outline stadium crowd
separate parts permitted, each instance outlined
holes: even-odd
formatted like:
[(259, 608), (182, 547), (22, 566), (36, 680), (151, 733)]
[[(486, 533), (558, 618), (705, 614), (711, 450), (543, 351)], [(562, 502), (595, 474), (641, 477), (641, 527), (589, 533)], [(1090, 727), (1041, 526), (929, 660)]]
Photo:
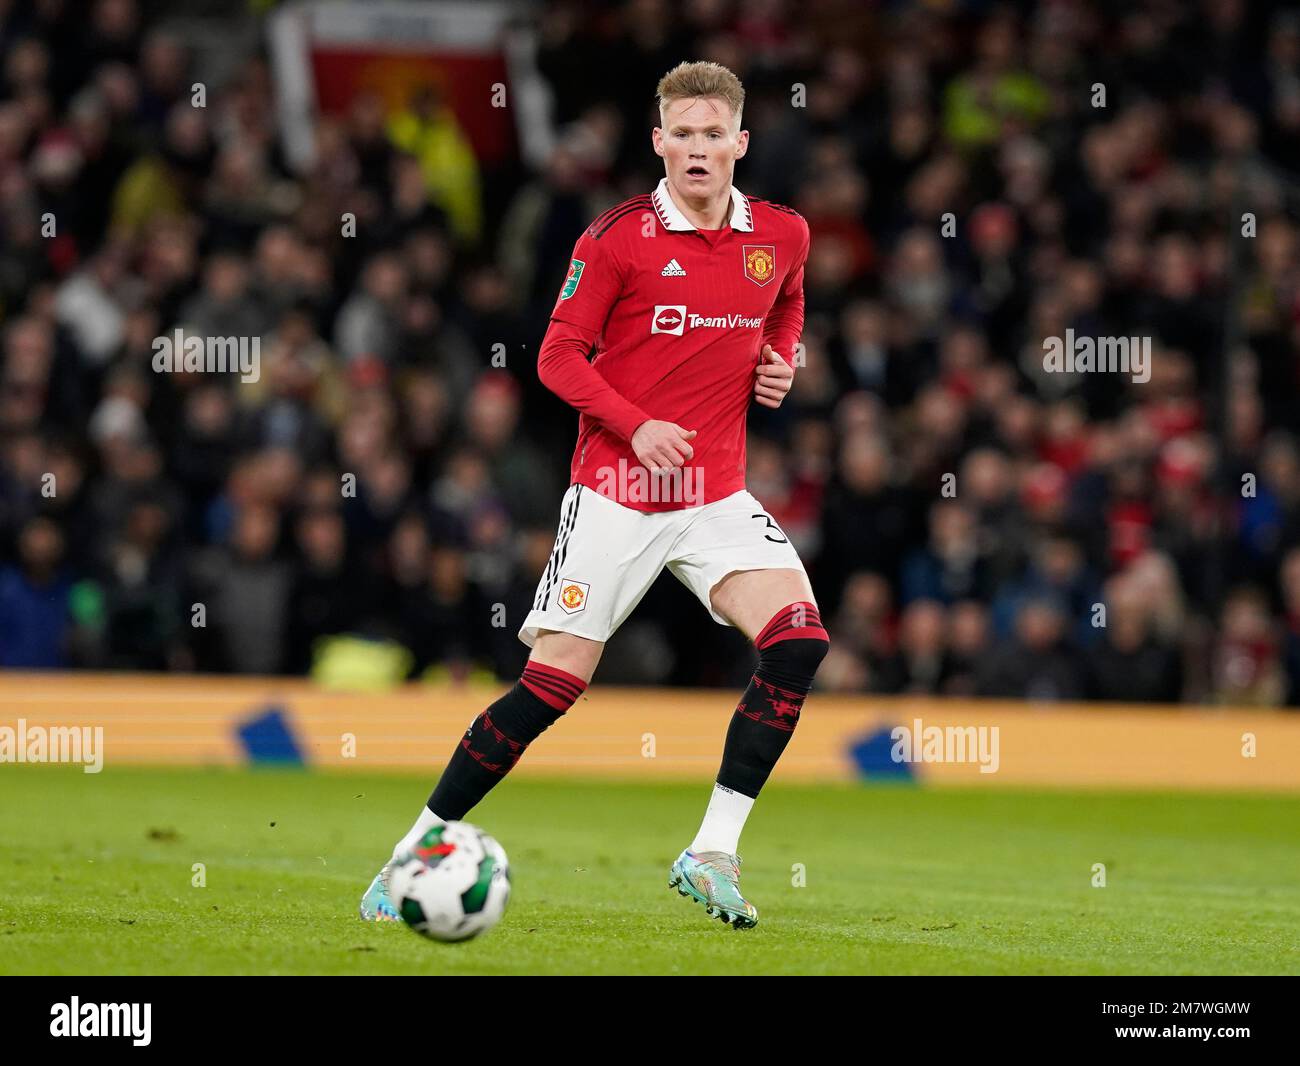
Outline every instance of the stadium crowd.
[[(804, 363), (781, 410), (751, 409), (748, 482), (806, 559), (832, 640), (818, 690), (1300, 705), (1300, 41), (1296, 10), (1242, 0), (858, 5), (826, 0), (633, 0), (620, 6), (555, 2), (537, 6), (538, 68), (553, 100), (554, 144), (541, 166), (478, 167), (451, 110), (431, 91), (393, 117), (369, 94), (317, 123), (315, 164), (299, 173), (286, 161), (267, 58), (255, 53), (193, 106), (203, 49), (137, 0), (0, 2), (0, 667), (307, 673), (340, 633), (401, 645), (400, 671), (517, 676), (527, 652), (516, 636), (551, 548), (578, 420), (536, 381), (535, 356), (576, 235), (605, 207), (652, 189), (663, 171), (649, 144), (657, 78), (683, 58), (718, 60), (745, 82), (751, 149), (735, 170), (738, 189), (796, 207), (811, 225)], [(736, 686), (753, 668), (743, 637), (717, 625), (665, 574), (607, 650), (600, 681)], [(154, 340), (180, 328), (195, 336), (260, 338), (261, 376), (154, 371)], [(1044, 370), (1043, 339), (1075, 335), (1152, 337), (1151, 375)]]

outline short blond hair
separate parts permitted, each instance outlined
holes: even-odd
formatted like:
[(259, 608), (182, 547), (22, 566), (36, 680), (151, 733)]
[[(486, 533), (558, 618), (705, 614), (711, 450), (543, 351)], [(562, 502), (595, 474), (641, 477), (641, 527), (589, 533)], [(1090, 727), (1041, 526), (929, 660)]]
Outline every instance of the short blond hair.
[(745, 96), (745, 91), (739, 79), (727, 68), (714, 61), (681, 62), (661, 78), (657, 86), (656, 95), (662, 123), (666, 120), (666, 108), (672, 101), (687, 98), (719, 98), (725, 100), (731, 109), (735, 126), (739, 129)]

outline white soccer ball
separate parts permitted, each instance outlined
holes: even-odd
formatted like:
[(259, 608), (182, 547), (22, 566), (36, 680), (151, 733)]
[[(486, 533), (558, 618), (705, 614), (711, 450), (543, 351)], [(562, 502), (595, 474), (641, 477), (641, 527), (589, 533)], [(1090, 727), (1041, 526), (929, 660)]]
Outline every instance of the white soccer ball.
[(501, 918), (510, 897), (511, 887), (508, 858), (498, 841), (472, 824), (453, 821), (430, 829), (411, 851), (395, 859), (389, 877), (389, 893), (396, 909), (410, 928), (432, 939), (447, 942), (467, 940), (490, 930)]

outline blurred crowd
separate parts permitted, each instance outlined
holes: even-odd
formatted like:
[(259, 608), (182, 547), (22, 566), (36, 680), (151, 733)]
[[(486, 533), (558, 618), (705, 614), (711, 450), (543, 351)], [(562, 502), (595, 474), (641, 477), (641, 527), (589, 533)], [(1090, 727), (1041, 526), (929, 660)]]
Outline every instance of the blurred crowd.
[[(538, 65), (554, 128), (535, 164), (481, 165), (437, 90), (420, 92), (395, 116), (367, 93), (315, 126), (313, 164), (291, 166), (277, 122), (271, 67), (255, 49), (193, 103), (207, 48), (136, 0), (0, 0), (0, 667), (308, 673), (340, 633), (403, 648), (402, 672), (517, 675), (527, 651), (515, 636), (551, 549), (578, 419), (537, 383), (534, 359), (576, 235), (605, 207), (652, 189), (663, 171), (649, 144), (655, 81), (682, 58), (718, 60), (745, 82), (751, 146), (734, 179), (741, 191), (794, 206), (810, 223), (805, 364), (780, 411), (752, 408), (748, 482), (806, 559), (832, 640), (819, 691), (1300, 705), (1300, 11), (1245, 0), (860, 5), (836, 0), (658, 0), (537, 5)], [(601, 681), (742, 685), (753, 663), (739, 634), (718, 626), (666, 575), (608, 647)], [(180, 328), (186, 335), (260, 338), (261, 376), (154, 371), (155, 340)], [(1082, 335), (1152, 337), (1152, 375), (1044, 371), (1043, 338)]]

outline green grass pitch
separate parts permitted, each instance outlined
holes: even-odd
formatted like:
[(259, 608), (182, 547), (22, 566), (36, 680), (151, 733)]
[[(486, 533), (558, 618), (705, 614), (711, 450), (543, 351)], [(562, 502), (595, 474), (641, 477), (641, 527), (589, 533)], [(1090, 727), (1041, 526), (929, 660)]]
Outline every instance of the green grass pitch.
[[(755, 931), (733, 931), (666, 887), (668, 866), (696, 830), (710, 784), (652, 784), (511, 778), (470, 815), (501, 840), (512, 860), (514, 895), (502, 924), (485, 938), (458, 945), (432, 944), (399, 925), (366, 925), (355, 916), (358, 897), (427, 794), (427, 778), (278, 770), (242, 771), (108, 768), (98, 776), (63, 767), (0, 767), (0, 973), (474, 974), (545, 973), (647, 974), (1300, 973), (1300, 797), (1129, 793), (935, 790), (909, 786), (768, 786), (753, 812), (741, 847), (743, 886), (762, 914)], [(1093, 864), (1105, 863), (1107, 887), (1092, 888)], [(191, 887), (194, 863), (205, 863), (206, 887)]]

